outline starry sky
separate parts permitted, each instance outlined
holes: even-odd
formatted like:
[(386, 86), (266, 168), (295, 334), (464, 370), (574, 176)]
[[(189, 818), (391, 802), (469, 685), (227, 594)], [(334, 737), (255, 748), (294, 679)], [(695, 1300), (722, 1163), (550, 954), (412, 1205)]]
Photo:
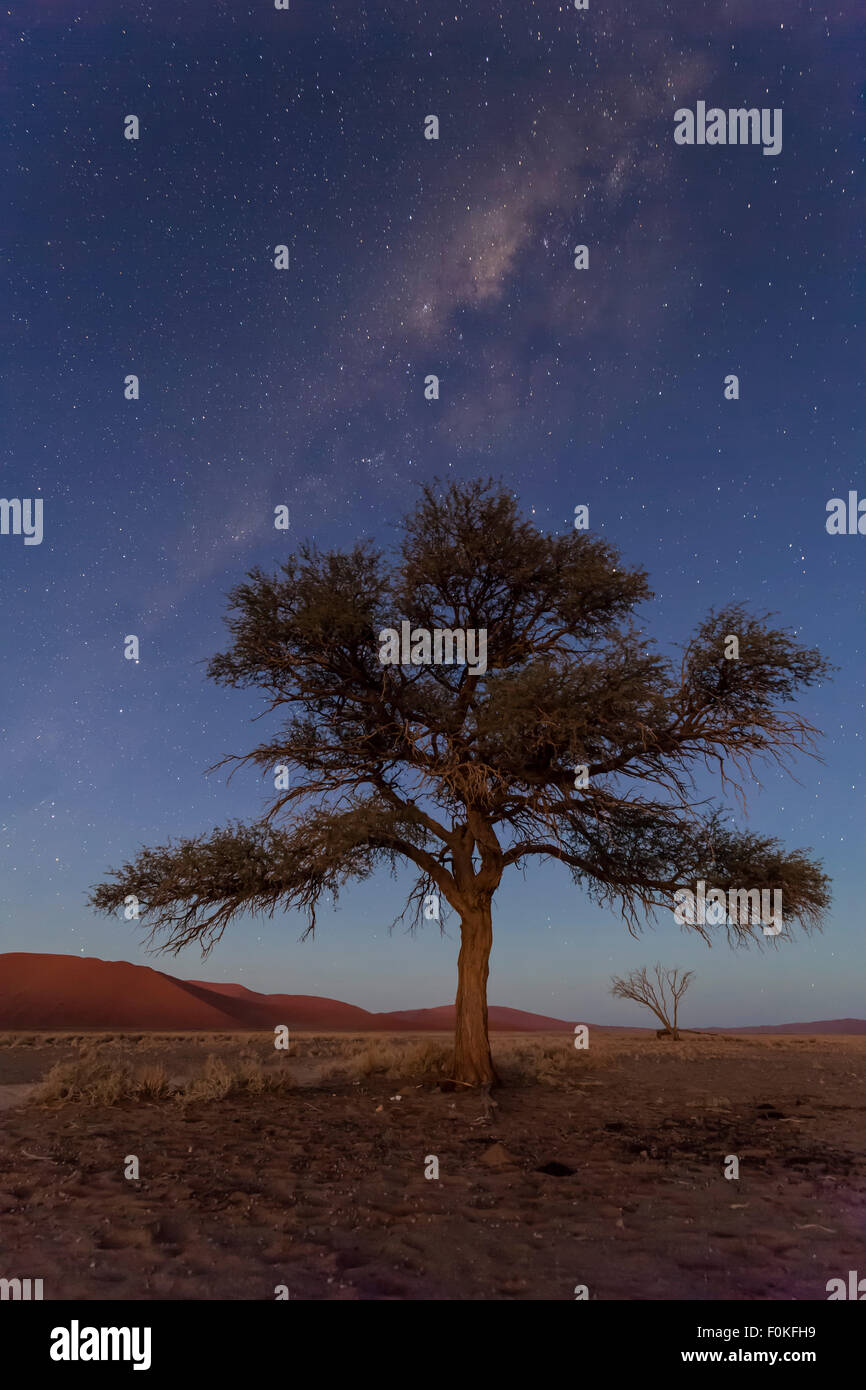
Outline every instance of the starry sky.
[[(648, 572), (657, 598), (639, 616), (666, 651), (686, 639), (709, 608), (736, 601), (773, 614), (840, 668), (833, 682), (804, 693), (798, 708), (824, 731), (823, 763), (800, 759), (792, 777), (768, 770), (739, 823), (819, 854), (833, 880), (834, 904), (824, 934), (763, 950), (707, 946), (661, 917), (634, 941), (616, 914), (592, 907), (558, 865), (512, 870), (496, 901), (490, 1002), (596, 1023), (642, 1023), (641, 1011), (608, 997), (609, 976), (657, 960), (697, 970), (682, 1022), (709, 1026), (866, 1016), (864, 906), (864, 537), (826, 534), (826, 502), (865, 486), (863, 268), (866, 17), (859, 0), (591, 1), (585, 12), (562, 0), (294, 0), (281, 12), (269, 1), (31, 0), (0, 12), (0, 101), (3, 125), (2, 495), (44, 499), (43, 544), (0, 535), (3, 654), (0, 705), (0, 951), (63, 952), (150, 964), (181, 976), (341, 998), (373, 1010), (431, 1006), (454, 999), (458, 929), (388, 932), (409, 881), (381, 875), (347, 892), (304, 944), (300, 915), (236, 922), (208, 960), (149, 956), (137, 924), (94, 916), (87, 890), (142, 846), (259, 814), (266, 791), (254, 773), (204, 775), (205, 768), (261, 738), (257, 697), (207, 683), (203, 663), (225, 645), (225, 594), (253, 564), (274, 568), (301, 539), (347, 549), (362, 537), (387, 546), (424, 480), (497, 475), (543, 531), (561, 535), (584, 502), (592, 528)], [(783, 109), (783, 150), (675, 145), (674, 111), (708, 105)], [(139, 663), (123, 659), (126, 635), (139, 636)], [(424, 376), (440, 376), (440, 400), (425, 400)], [(739, 375), (740, 400), (723, 398), (727, 374)], [(273, 527), (277, 505), (289, 506), (289, 533)], [(127, 374), (140, 377), (140, 399), (124, 399)], [(126, 115), (139, 116), (140, 139), (124, 139)], [(589, 246), (589, 269), (574, 269), (575, 245)], [(439, 117), (439, 140), (423, 138), (427, 115)], [(289, 269), (273, 267), (278, 244), (289, 246)]]

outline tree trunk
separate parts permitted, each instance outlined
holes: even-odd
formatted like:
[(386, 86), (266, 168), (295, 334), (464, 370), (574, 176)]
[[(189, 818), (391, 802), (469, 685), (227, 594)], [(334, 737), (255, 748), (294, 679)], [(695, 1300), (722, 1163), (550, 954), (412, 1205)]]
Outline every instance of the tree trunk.
[(492, 1085), (498, 1081), (491, 1057), (488, 1035), (487, 982), (489, 971), (489, 957), (492, 944), (492, 915), (489, 903), (461, 916), (461, 947), (458, 960), (458, 987), (456, 1001), (455, 1051), (453, 1076), (455, 1080), (475, 1086)]

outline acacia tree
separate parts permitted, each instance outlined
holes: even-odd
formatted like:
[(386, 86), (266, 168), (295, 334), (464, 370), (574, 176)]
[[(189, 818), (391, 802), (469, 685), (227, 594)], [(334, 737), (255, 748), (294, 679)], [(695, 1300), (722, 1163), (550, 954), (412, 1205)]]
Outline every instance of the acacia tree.
[[(269, 778), (282, 766), (292, 775), (258, 820), (141, 852), (91, 894), (95, 908), (115, 912), (134, 893), (158, 950), (175, 953), (195, 941), (206, 955), (232, 918), (247, 911), (303, 910), (312, 933), (319, 901), (384, 866), (411, 865), (418, 872), (405, 909), (419, 922), (425, 897), (436, 891), (461, 919), (453, 1078), (471, 1085), (496, 1081), (488, 1040), (486, 991), (492, 938), (492, 901), (506, 870), (533, 860), (558, 861), (597, 903), (618, 906), (631, 932), (658, 907), (671, 908), (673, 891), (705, 879), (717, 886), (782, 889), (784, 924), (818, 925), (829, 901), (827, 878), (804, 850), (786, 852), (775, 840), (730, 829), (719, 810), (695, 799), (694, 772), (710, 768), (736, 788), (761, 757), (784, 763), (792, 752), (812, 750), (815, 728), (782, 707), (829, 670), (821, 656), (736, 606), (708, 616), (672, 666), (634, 626), (634, 606), (651, 597), (645, 571), (625, 569), (612, 545), (583, 532), (547, 537), (519, 515), (511, 494), (492, 480), (423, 488), (418, 504), (403, 522), (402, 544), (388, 555), (365, 542), (348, 552), (322, 553), (306, 544), (272, 577), (255, 568), (230, 595), (230, 647), (211, 661), (207, 673), (217, 684), (258, 691), (281, 725), (251, 753), (219, 763), (254, 764)], [(382, 665), (378, 633), (406, 619), (417, 629), (487, 629), (487, 671), (451, 665)], [(750, 938), (755, 924), (728, 920), (728, 936)], [(740, 659), (725, 659), (725, 637), (739, 636)]]
[(662, 968), (660, 964), (655, 964), (655, 982), (650, 978), (646, 967), (631, 971), (627, 977), (613, 977), (611, 993), (614, 997), (631, 1000), (649, 1008), (662, 1023), (664, 1032), (671, 1035), (673, 1040), (679, 1040), (678, 1019), (679, 1002), (695, 976), (693, 971), (680, 972), (678, 968)]

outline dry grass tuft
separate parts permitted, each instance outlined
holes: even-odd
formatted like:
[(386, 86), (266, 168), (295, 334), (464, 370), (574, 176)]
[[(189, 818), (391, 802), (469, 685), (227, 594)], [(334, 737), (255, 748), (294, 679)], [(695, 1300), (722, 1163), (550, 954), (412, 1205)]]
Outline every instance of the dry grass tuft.
[(114, 1062), (95, 1060), (92, 1055), (84, 1055), (74, 1062), (60, 1062), (52, 1066), (35, 1092), (33, 1098), (44, 1103), (60, 1103), (76, 1101), (84, 1101), (96, 1104), (113, 1105), (129, 1096), (132, 1084), (131, 1072), (128, 1066)]
[(171, 1083), (166, 1069), (163, 1064), (158, 1063), (141, 1068), (135, 1075), (134, 1082), (137, 1098), (143, 1100), (162, 1100), (167, 1098), (172, 1094), (174, 1089)]
[(243, 1052), (233, 1060), (209, 1054), (199, 1073), (182, 1082), (172, 1082), (164, 1064), (158, 1061), (134, 1068), (126, 1061), (103, 1055), (103, 1043), (92, 1041), (81, 1048), (77, 1060), (55, 1063), (33, 1093), (32, 1100), (37, 1103), (58, 1104), (81, 1102), (97, 1105), (114, 1105), (124, 1102), (139, 1102), (219, 1100), (234, 1094), (255, 1094), (284, 1092), (295, 1084), (286, 1066), (272, 1058), (264, 1064), (250, 1052)]
[(235, 1094), (248, 1094), (279, 1093), (292, 1089), (294, 1081), (289, 1071), (277, 1057), (264, 1064), (248, 1049), (234, 1062), (210, 1053), (206, 1059), (201, 1073), (188, 1081), (177, 1098), (184, 1102), (199, 1100), (219, 1100)]
[(348, 1039), (346, 1045), (347, 1056), (341, 1056), (332, 1067), (324, 1071), (323, 1080), (359, 1080), (377, 1076), (394, 1081), (420, 1077), (429, 1078), (447, 1075), (453, 1049), (439, 1040), (429, 1039), (413, 1042), (407, 1039), (396, 1039), (390, 1042), (378, 1039), (364, 1043)]
[(494, 1062), (504, 1083), (533, 1082), (560, 1089), (579, 1084), (586, 1072), (595, 1069), (599, 1061), (591, 1049), (576, 1049), (571, 1036), (535, 1038), (530, 1037), (498, 1039), (494, 1035), (492, 1046)]

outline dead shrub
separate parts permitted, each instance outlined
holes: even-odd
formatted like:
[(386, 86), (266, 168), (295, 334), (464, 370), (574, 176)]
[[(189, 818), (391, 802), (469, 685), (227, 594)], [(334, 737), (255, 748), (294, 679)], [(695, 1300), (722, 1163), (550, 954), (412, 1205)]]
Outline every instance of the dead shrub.
[(92, 1057), (84, 1056), (72, 1062), (57, 1063), (52, 1066), (34, 1093), (34, 1099), (44, 1103), (60, 1103), (74, 1101), (84, 1101), (96, 1104), (113, 1105), (130, 1094), (132, 1086), (131, 1072), (128, 1066), (107, 1061), (97, 1061)]

